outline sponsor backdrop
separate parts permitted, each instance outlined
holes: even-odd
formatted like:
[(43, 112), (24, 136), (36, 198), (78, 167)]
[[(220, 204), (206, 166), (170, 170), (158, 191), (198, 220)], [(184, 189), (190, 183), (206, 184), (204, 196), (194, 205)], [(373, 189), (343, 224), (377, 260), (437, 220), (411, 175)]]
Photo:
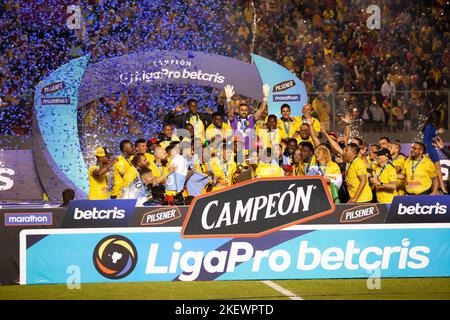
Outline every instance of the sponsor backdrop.
[[(90, 55), (82, 56), (60, 67), (39, 83), (35, 90), (34, 101), (33, 135), (34, 153), (41, 182), (47, 194), (51, 200), (59, 199), (63, 189), (70, 187), (76, 191), (78, 198), (86, 198), (88, 193), (88, 181), (87, 168), (82, 155), (78, 137), (77, 118), (77, 108), (95, 99), (115, 93), (127, 92), (134, 87), (148, 88), (161, 83), (188, 83), (221, 89), (228, 84), (234, 85), (237, 93), (261, 101), (263, 81), (267, 81), (273, 89), (284, 94), (277, 98), (278, 93), (270, 97), (268, 104), (271, 113), (280, 114), (280, 103), (290, 103), (292, 107), (292, 115), (301, 115), (301, 109), (307, 100), (305, 87), (301, 80), (281, 66), (269, 60), (253, 55), (256, 65), (220, 55), (189, 51), (155, 51), (135, 53), (113, 58), (88, 66)], [(278, 78), (272, 78), (275, 73)]]
[(40, 183), (34, 163), (32, 151), (30, 150), (0, 150), (0, 200), (38, 200), (42, 199), (43, 193), (43, 189)]
[[(68, 214), (66, 208), (43, 208), (39, 209), (25, 208), (5, 208), (0, 210), (0, 284), (13, 284), (19, 282), (19, 235), (22, 230), (36, 230), (45, 231), (49, 229), (56, 230), (69, 230), (65, 222), (73, 221), (73, 213)], [(328, 224), (322, 228), (334, 228), (338, 226), (365, 230), (368, 226), (384, 224), (386, 220), (401, 223), (420, 222), (424, 225), (434, 226), (439, 224), (434, 222), (450, 223), (450, 216), (448, 209), (444, 214), (440, 213), (437, 220), (434, 213), (424, 215), (402, 214), (398, 215), (398, 209), (395, 205), (391, 206), (388, 214), (388, 207), (383, 204), (373, 204), (357, 205), (337, 204), (334, 212), (313, 220), (303, 222), (302, 225), (314, 225), (310, 230), (315, 230), (322, 225)], [(155, 227), (164, 227), (157, 230), (163, 230), (167, 227), (177, 227), (179, 231), (187, 214), (188, 206), (179, 207), (135, 207), (129, 221), (122, 217), (112, 215), (106, 219), (95, 220), (87, 219), (84, 213), (84, 223), (77, 224), (77, 228), (92, 228), (94, 223), (98, 226), (94, 231), (98, 233), (107, 233), (104, 228), (112, 229), (111, 234), (119, 234), (119, 227), (143, 227), (150, 232)], [(448, 197), (421, 196), (419, 201), (432, 205), (449, 205)], [(409, 207), (413, 205), (416, 211), (417, 196), (406, 197), (407, 202), (403, 202), (404, 197), (399, 197), (398, 206)], [(118, 210), (124, 208), (115, 201), (108, 204), (106, 200), (102, 206), (96, 205), (97, 211), (106, 210), (111, 210), (111, 204), (115, 203)], [(264, 242), (274, 236), (277, 237), (288, 234), (276, 232), (263, 237), (255, 238), (251, 241), (259, 241)], [(207, 244), (209, 240), (215, 243), (224, 243), (226, 239), (204, 239)], [(326, 229), (319, 229), (325, 240), (328, 236)], [(430, 241), (443, 241), (434, 236), (430, 232)], [(190, 239), (196, 243), (201, 239)], [(84, 209), (93, 211), (93, 207)], [(423, 212), (420, 206), (417, 212)], [(354, 231), (347, 230), (341, 234)], [(402, 224), (394, 226), (401, 228)], [(444, 242), (448, 244), (448, 237)]]
[(448, 241), (450, 234), (450, 224), (422, 225), (381, 225), (349, 226), (295, 226), (257, 238), (182, 239), (180, 235), (180, 228), (141, 228), (93, 229), (23, 230), (20, 236), (20, 284), (67, 283), (68, 271), (74, 266), (79, 267), (81, 282), (111, 282), (222, 280), (349, 278), (368, 278), (375, 270), (380, 277), (441, 277), (450, 276), (450, 245)]

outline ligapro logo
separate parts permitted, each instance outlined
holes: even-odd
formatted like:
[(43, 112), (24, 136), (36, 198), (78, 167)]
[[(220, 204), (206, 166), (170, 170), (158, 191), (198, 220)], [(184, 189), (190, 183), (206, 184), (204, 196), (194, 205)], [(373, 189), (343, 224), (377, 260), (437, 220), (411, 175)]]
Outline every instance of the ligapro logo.
[[(251, 263), (251, 267), (245, 269), (255, 273), (272, 271), (277, 272), (283, 272), (294, 266), (298, 271), (318, 271), (322, 270), (333, 271), (345, 269), (349, 271), (382, 269), (380, 270), (395, 269), (401, 270), (410, 269), (425, 269), (429, 264), (430, 247), (424, 246), (411, 246), (411, 241), (407, 238), (403, 238), (400, 245), (398, 243), (391, 246), (375, 246), (363, 247), (354, 240), (348, 240), (343, 248), (336, 246), (324, 248), (317, 248), (308, 241), (300, 241), (298, 250), (290, 251), (280, 249), (272, 250), (256, 250), (250, 242), (233, 241), (228, 251), (188, 251), (182, 252), (182, 243), (178, 241), (173, 243), (172, 257), (168, 259), (166, 249), (160, 252), (159, 243), (151, 243), (145, 274), (173, 274), (181, 272), (177, 279), (184, 281), (192, 281), (197, 279), (202, 269), (210, 273), (234, 272), (236, 267), (242, 263)], [(167, 264), (161, 263), (161, 261), (171, 261)]]
[(322, 177), (312, 177), (261, 178), (242, 183), (219, 191), (196, 197), (189, 208), (181, 233), (184, 238), (214, 237), (257, 237), (293, 225), (319, 218), (336, 210), (329, 191), (325, 186), (325, 182)]
[(82, 210), (78, 208), (75, 208), (74, 217), (75, 220), (108, 220), (112, 219), (115, 220), (119, 219), (124, 219), (125, 217), (125, 210), (123, 209), (119, 209), (115, 206), (112, 210), (100, 210), (95, 207), (94, 206), (92, 210)]
[(103, 238), (96, 246), (93, 255), (93, 262), (96, 269), (101, 275), (107, 278), (116, 280), (124, 278), (132, 272), (136, 266), (138, 257), (137, 255), (137, 251), (134, 245), (128, 238), (117, 235), (113, 235)]
[(448, 213), (447, 206), (438, 202), (434, 205), (422, 205), (418, 203), (417, 204), (408, 206), (401, 203), (399, 203), (398, 210), (398, 214), (401, 215), (439, 215)]

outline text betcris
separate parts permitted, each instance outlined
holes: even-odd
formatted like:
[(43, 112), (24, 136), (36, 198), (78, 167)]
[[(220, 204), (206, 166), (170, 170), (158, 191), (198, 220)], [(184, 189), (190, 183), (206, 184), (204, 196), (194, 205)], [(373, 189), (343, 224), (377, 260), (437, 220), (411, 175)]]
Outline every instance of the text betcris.
[(80, 210), (79, 208), (75, 208), (74, 217), (75, 220), (98, 220), (117, 219), (121, 219), (125, 218), (125, 210), (123, 209), (119, 209), (115, 206), (114, 209), (106, 210), (99, 210), (95, 207), (91, 210)]
[(400, 245), (380, 246), (373, 246), (367, 247), (354, 240), (348, 240), (346, 244), (340, 247), (333, 246), (322, 248), (315, 247), (308, 241), (300, 241), (296, 252), (280, 249), (256, 250), (251, 242), (237, 241), (231, 243), (230, 249), (219, 251), (215, 250), (207, 252), (201, 251), (182, 250), (183, 245), (180, 241), (173, 242), (173, 250), (169, 260), (167, 248), (161, 250), (158, 243), (152, 243), (150, 246), (145, 274), (179, 274), (178, 279), (182, 281), (195, 281), (203, 269), (208, 273), (230, 273), (235, 272), (235, 268), (242, 263), (250, 264), (249, 269), (250, 273), (271, 272), (283, 272), (293, 268), (303, 272), (346, 270), (353, 271), (362, 269), (369, 270), (379, 269), (384, 270), (392, 269), (403, 270), (407, 269), (414, 270), (423, 269), (427, 267), (430, 261), (428, 255), (432, 252), (428, 246), (410, 246), (411, 241), (405, 237)]
[(410, 206), (406, 206), (400, 203), (398, 209), (398, 213), (399, 215), (403, 215), (408, 214), (408, 215), (419, 214), (446, 214), (447, 212), (447, 207), (446, 205), (442, 205), (439, 203), (434, 204), (436, 205), (421, 205), (418, 203), (415, 205)]

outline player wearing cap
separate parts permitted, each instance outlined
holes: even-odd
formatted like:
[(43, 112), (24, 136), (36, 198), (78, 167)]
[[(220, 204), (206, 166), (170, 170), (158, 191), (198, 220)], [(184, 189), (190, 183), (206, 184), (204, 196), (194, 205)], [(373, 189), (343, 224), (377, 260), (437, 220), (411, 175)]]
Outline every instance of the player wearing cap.
[(429, 158), (424, 156), (426, 149), (425, 145), (420, 142), (415, 142), (411, 148), (411, 156), (405, 161), (406, 187), (406, 193), (412, 195), (418, 195), (429, 194), (434, 195), (438, 194), (438, 178), (436, 168), (433, 163)]
[(98, 147), (95, 151), (95, 155), (97, 160), (97, 164), (90, 167), (88, 172), (89, 176), (89, 191), (88, 200), (102, 200), (109, 199), (110, 195), (108, 182), (109, 178), (109, 171), (118, 160), (115, 158), (111, 159), (106, 149), (102, 147)]
[(119, 197), (124, 187), (123, 182), (123, 178), (126, 171), (132, 166), (130, 158), (134, 155), (134, 149), (133, 145), (130, 140), (122, 140), (120, 143), (120, 151), (123, 153), (117, 157), (117, 161), (114, 165), (114, 182), (112, 191), (111, 198), (115, 198)]
[(376, 199), (378, 203), (391, 203), (393, 199), (397, 194), (397, 173), (395, 168), (391, 162), (391, 155), (389, 149), (383, 148), (376, 152), (376, 163), (377, 163), (370, 179), (371, 184), (374, 190), (376, 195)]

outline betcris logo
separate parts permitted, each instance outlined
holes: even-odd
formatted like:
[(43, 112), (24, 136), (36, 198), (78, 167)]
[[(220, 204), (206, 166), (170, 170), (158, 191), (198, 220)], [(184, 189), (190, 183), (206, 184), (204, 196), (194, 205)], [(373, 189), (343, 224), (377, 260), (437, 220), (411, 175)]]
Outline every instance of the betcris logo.
[(67, 210), (63, 224), (63, 227), (127, 227), (135, 209), (136, 199), (121, 199), (119, 200), (75, 200), (70, 202)]
[(449, 212), (450, 206), (450, 197), (443, 195), (441, 196), (415, 196), (395, 197), (389, 211), (388, 217), (386, 222), (389, 223), (440, 223), (438, 222), (446, 223), (450, 222), (450, 216)]

